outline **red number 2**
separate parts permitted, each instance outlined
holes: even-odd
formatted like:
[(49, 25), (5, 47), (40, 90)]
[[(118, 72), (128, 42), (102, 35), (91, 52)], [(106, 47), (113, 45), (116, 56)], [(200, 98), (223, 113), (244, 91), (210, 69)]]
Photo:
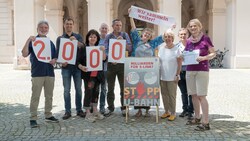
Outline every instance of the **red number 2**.
[[(46, 60), (46, 57), (42, 57), (41, 55), (44, 49), (45, 49), (45, 45), (43, 41), (39, 40), (38, 40), (34, 42), (34, 46), (38, 46), (36, 45), (41, 44), (41, 47), (39, 51), (38, 50), (37, 58), (41, 59), (42, 60)], [(47, 60), (50, 60), (50, 57), (47, 57)]]

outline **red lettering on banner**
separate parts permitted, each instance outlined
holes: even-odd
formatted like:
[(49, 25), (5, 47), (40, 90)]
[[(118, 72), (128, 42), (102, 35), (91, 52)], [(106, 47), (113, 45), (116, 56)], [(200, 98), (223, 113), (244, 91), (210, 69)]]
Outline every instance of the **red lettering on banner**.
[[(119, 42), (115, 42), (112, 47), (112, 52), (113, 50), (112, 54), (112, 58), (115, 60), (117, 60), (121, 59), (122, 55), (122, 48), (123, 48), (121, 43)], [(115, 49), (118, 49), (114, 47), (117, 46), (115, 45), (119, 46), (119, 54), (117, 58), (115, 55)]]
[[(62, 54), (62, 58), (65, 60), (71, 60), (73, 57), (74, 50), (74, 46), (72, 42), (66, 42), (63, 46)], [(66, 48), (69, 44), (70, 50), (70, 55), (68, 58), (66, 55)]]
[[(99, 66), (100, 54), (100, 53), (96, 48), (95, 50), (91, 50), (90, 55), (90, 66), (93, 68), (95, 68)], [(96, 64), (92, 64), (94, 63), (93, 60), (93, 54), (96, 53), (97, 59)]]
[[(34, 42), (34, 46), (37, 46), (37, 44), (41, 44), (41, 47), (39, 51), (38, 50), (37, 58), (41, 59), (42, 60), (46, 60), (46, 57), (42, 57), (41, 54), (45, 48), (45, 45), (43, 41), (39, 40), (38, 40)], [(49, 56), (48, 59), (50, 59)]]

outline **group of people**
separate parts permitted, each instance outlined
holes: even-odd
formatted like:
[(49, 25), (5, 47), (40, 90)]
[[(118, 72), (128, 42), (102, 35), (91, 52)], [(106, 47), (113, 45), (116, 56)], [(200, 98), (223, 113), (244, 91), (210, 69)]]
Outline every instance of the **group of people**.
[[(165, 113), (160, 118), (167, 118), (170, 122), (176, 119), (176, 99), (177, 85), (180, 88), (183, 105), (183, 111), (178, 117), (188, 117), (187, 125), (197, 125), (196, 130), (201, 131), (210, 130), (208, 114), (208, 103), (206, 96), (208, 91), (209, 71), (208, 60), (212, 59), (215, 55), (213, 44), (208, 36), (202, 33), (202, 25), (198, 19), (191, 19), (186, 28), (180, 29), (178, 33), (180, 40), (177, 44), (174, 44), (174, 31), (168, 30), (161, 35), (153, 39), (153, 30), (149, 28), (145, 28), (140, 35), (137, 29), (133, 18), (130, 18), (131, 26), (131, 41), (129, 36), (126, 32), (122, 32), (122, 21), (118, 19), (112, 20), (112, 25), (113, 31), (108, 34), (109, 28), (107, 24), (103, 23), (99, 28), (100, 34), (97, 30), (92, 29), (87, 33), (85, 43), (81, 35), (73, 32), (74, 21), (71, 17), (64, 20), (64, 29), (65, 33), (56, 40), (56, 46), (50, 41), (52, 60), (48, 63), (38, 61), (32, 46), (32, 42), (38, 37), (46, 37), (49, 30), (49, 25), (47, 21), (40, 21), (37, 26), (37, 36), (30, 36), (23, 47), (22, 54), (25, 58), (30, 54), (32, 85), (32, 92), (30, 106), (30, 124), (32, 128), (38, 127), (37, 120), (37, 110), (42, 88), (44, 88), (45, 102), (45, 117), (46, 121), (55, 122), (59, 120), (53, 116), (51, 112), (55, 77), (53, 66), (56, 62), (60, 48), (60, 39), (65, 38), (78, 41), (77, 46), (77, 56), (75, 66), (66, 62), (60, 64), (62, 65), (61, 73), (63, 81), (65, 109), (65, 113), (61, 119), (66, 120), (72, 116), (71, 111), (71, 78), (73, 77), (75, 92), (76, 115), (84, 118), (91, 123), (109, 116), (114, 112), (115, 108), (114, 102), (115, 98), (114, 87), (117, 76), (120, 87), (120, 98), (122, 115), (125, 116), (125, 106), (123, 105), (124, 87), (124, 63), (108, 62), (109, 48), (109, 39), (122, 39), (126, 40), (126, 50), (131, 57), (147, 57), (158, 56), (160, 60), (160, 84)], [(103, 54), (103, 70), (99, 71), (88, 71), (86, 64), (87, 60), (86, 53), (87, 46), (99, 46)], [(192, 64), (186, 66), (182, 65), (183, 58), (182, 51), (193, 51), (198, 49), (201, 55), (197, 58), (198, 64)], [(150, 106), (134, 106), (138, 110), (135, 116), (138, 117), (142, 116), (142, 109), (145, 109), (145, 116), (149, 116)], [(82, 78), (84, 83), (84, 99), (82, 105)], [(106, 110), (105, 109), (106, 97), (108, 106)], [(158, 54), (155, 53), (155, 49), (158, 49)], [(203, 112), (201, 117), (200, 107)], [(97, 107), (99, 100), (99, 112)], [(86, 109), (83, 112), (82, 108)]]

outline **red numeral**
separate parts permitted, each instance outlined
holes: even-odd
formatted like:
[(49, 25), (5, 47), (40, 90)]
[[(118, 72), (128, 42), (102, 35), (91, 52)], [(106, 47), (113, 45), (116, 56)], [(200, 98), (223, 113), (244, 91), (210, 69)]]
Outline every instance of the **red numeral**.
[[(66, 42), (63, 46), (62, 54), (62, 58), (65, 60), (71, 60), (73, 57), (74, 50), (74, 46), (72, 42)], [(70, 55), (68, 58), (66, 55), (66, 47), (69, 46), (70, 48)]]
[[(37, 58), (41, 59), (42, 60), (46, 60), (46, 57), (42, 57), (41, 54), (45, 48), (45, 45), (43, 41), (39, 40), (38, 40), (34, 42), (34, 46), (37, 46), (37, 44), (41, 44), (41, 47), (39, 51), (38, 50)], [(48, 59), (50, 59), (49, 56)]]
[[(96, 50), (91, 50), (90, 55), (90, 66), (93, 68), (95, 68), (99, 66), (100, 54), (100, 52), (99, 51), (95, 49)], [(97, 59), (96, 64), (94, 64), (93, 60), (93, 56), (95, 52), (97, 57), (96, 61)]]
[[(117, 60), (121, 59), (122, 55), (122, 44), (119, 42), (115, 42), (112, 47), (112, 52), (113, 50), (112, 54), (112, 58), (115, 60)], [(116, 45), (119, 46), (119, 54), (117, 58), (115, 55), (115, 49), (117, 49), (117, 47), (115, 47)]]

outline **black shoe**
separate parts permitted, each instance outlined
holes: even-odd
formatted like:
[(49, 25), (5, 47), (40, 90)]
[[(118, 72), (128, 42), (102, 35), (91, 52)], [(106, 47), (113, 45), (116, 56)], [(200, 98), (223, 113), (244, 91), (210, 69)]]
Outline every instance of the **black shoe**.
[(60, 121), (53, 116), (52, 116), (48, 118), (46, 118), (44, 119), (48, 122), (55, 122), (55, 123)]
[(100, 112), (103, 116), (105, 112), (105, 109), (104, 108), (100, 108), (99, 112)]
[(39, 127), (39, 126), (36, 121), (37, 120), (30, 120), (30, 124), (31, 128), (35, 128)]
[(71, 116), (71, 114), (67, 112), (66, 112), (62, 118), (64, 120), (66, 120), (70, 118)]
[(114, 112), (108, 109), (106, 109), (104, 113), (105, 118), (106, 117), (108, 117)]
[(93, 113), (93, 107), (91, 107), (90, 112), (91, 113)]
[(82, 111), (78, 111), (80, 112), (77, 112), (77, 116), (84, 118), (86, 117), (86, 113)]
[(188, 118), (186, 119), (191, 120), (193, 119), (193, 114), (192, 113), (188, 113)]
[(122, 111), (122, 116), (125, 117), (126, 117), (126, 110), (122, 110), (121, 113)]
[(188, 112), (184, 111), (178, 116), (180, 117), (184, 117), (188, 115)]

